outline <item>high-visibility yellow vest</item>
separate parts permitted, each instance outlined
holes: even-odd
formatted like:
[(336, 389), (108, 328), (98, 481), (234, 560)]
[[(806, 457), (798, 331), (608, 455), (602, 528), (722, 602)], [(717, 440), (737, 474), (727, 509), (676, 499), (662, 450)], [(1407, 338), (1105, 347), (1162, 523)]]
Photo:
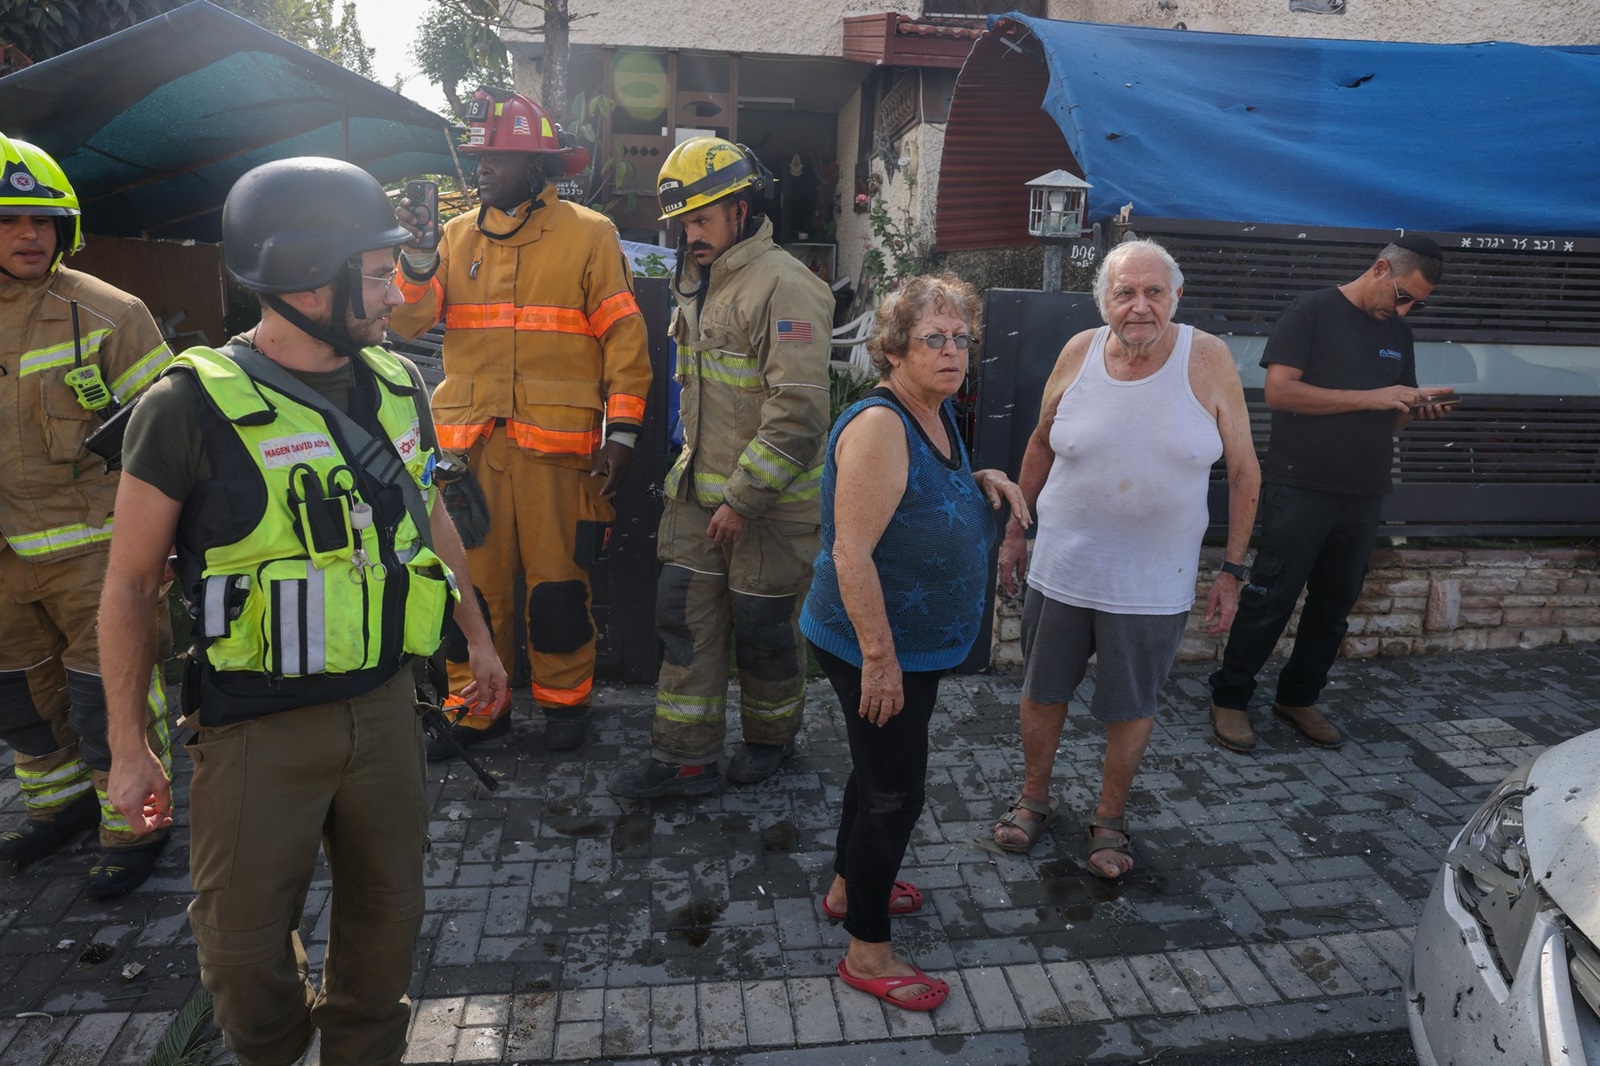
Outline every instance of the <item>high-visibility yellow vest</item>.
[[(382, 485), (346, 452), (361, 447), (344, 440), (332, 419), (250, 376), (226, 354), (195, 347), (178, 356), (169, 372), (190, 373), (211, 404), (201, 430), (211, 470), (186, 503), (180, 525), (180, 572), (194, 622), (200, 689), (197, 695), (203, 723), (211, 725), (360, 694), (388, 680), (413, 656), (429, 656), (439, 647), (446, 610), (457, 594), (453, 577), (406, 509), (398, 485)], [(360, 391), (363, 364), (376, 379), (376, 421), (427, 505), (431, 506), (434, 450), (425, 446), (420, 421), (425, 399), (400, 361), (380, 348), (366, 348), (356, 371)]]

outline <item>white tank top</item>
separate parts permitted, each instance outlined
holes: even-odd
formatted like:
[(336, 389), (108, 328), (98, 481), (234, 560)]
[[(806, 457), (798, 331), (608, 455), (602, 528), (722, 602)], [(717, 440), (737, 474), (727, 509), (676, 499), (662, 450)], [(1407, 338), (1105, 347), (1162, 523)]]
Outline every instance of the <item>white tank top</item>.
[(1210, 469), (1223, 452), (1217, 422), (1194, 395), (1188, 379), (1193, 327), (1184, 325), (1169, 360), (1152, 375), (1136, 381), (1117, 381), (1107, 373), (1104, 355), (1109, 329), (1103, 326), (1096, 334), (1079, 373), (1063, 394), (1049, 437), (1055, 459), (1035, 506), (1038, 528), (1028, 583), (1048, 597), (1067, 604), (1114, 613), (1154, 615), (1185, 613), (1193, 606), (1200, 544), (1209, 521), (1207, 501)]

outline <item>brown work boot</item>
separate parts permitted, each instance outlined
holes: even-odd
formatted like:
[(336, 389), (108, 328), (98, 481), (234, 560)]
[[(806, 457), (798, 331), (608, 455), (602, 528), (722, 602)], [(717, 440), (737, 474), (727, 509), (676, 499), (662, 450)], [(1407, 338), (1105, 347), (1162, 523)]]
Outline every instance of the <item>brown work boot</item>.
[(1237, 752), (1252, 752), (1256, 746), (1255, 736), (1246, 711), (1223, 707), (1213, 704), (1211, 708), (1211, 716), (1216, 740), (1224, 747)]
[(1341, 747), (1344, 741), (1343, 734), (1319, 712), (1315, 706), (1291, 707), (1274, 702), (1273, 715), (1296, 728), (1304, 737), (1320, 747), (1335, 749)]

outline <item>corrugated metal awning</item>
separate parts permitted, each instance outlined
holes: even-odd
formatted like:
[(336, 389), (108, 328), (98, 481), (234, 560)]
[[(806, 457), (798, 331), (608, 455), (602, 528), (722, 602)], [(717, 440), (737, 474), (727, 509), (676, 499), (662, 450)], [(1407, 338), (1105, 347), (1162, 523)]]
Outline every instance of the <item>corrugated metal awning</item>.
[(1038, 106), (1048, 87), (1049, 72), (1037, 50), (1013, 49), (1016, 23), (1009, 23), (979, 38), (959, 77), (948, 120), (937, 195), (935, 245), (941, 251), (994, 248), (1031, 242), (1028, 230), (1029, 191), (1025, 184), (1040, 174), (1059, 168), (1082, 174), (1056, 122)]

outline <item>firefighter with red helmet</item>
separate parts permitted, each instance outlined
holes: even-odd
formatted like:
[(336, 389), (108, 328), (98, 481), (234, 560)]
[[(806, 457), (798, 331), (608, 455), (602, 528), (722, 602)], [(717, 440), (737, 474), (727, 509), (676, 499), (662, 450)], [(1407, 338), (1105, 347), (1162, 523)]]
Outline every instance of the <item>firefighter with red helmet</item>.
[[(479, 89), (472, 97), (465, 153), (477, 157), (481, 208), (444, 224), (437, 250), (405, 247), (398, 290), (406, 303), (392, 314), (391, 329), (413, 337), (444, 321), (444, 379), (432, 396), (441, 449), (465, 460), (467, 474), (481, 491), (488, 522), (480, 545), (469, 544), (469, 562), (503, 662), (513, 663), (513, 637), (518, 616), (525, 621), (533, 698), (545, 714), (544, 742), (551, 751), (577, 748), (586, 735), (596, 647), (588, 567), (599, 559), (614, 515), (610, 500), (625, 475), (638, 435), (651, 379), (644, 321), (633, 296), (632, 277), (612, 222), (596, 212), (559, 198), (555, 182), (587, 168), (588, 150), (570, 145), (542, 107), (524, 96)], [(463, 713), (452, 732), (466, 746), (509, 731), (508, 707), (486, 714)], [(445, 648), (453, 693), (469, 680), (459, 640), (447, 638)], [(429, 746), (429, 760), (449, 759), (455, 749), (438, 740)], [(401, 223), (417, 230), (409, 203), (396, 210)], [(520, 575), (526, 597), (515, 594)]]
[[(98, 826), (101, 853), (89, 872), (88, 893), (98, 899), (123, 895), (148, 879), (167, 835), (137, 839), (105, 796), (111, 764), (96, 619), (119, 477), (85, 446), (90, 432), (154, 380), (172, 356), (150, 313), (137, 298), (60, 263), (83, 246), (79, 199), (57, 161), (36, 146), (0, 135), (0, 433), (10, 469), (0, 483), (0, 737), (10, 746), (26, 818), (18, 827), (0, 833), (0, 862), (19, 869), (55, 853), (79, 833)], [(144, 683), (144, 708), (162, 764), (170, 767), (166, 741), (166, 699), (159, 668)]]

